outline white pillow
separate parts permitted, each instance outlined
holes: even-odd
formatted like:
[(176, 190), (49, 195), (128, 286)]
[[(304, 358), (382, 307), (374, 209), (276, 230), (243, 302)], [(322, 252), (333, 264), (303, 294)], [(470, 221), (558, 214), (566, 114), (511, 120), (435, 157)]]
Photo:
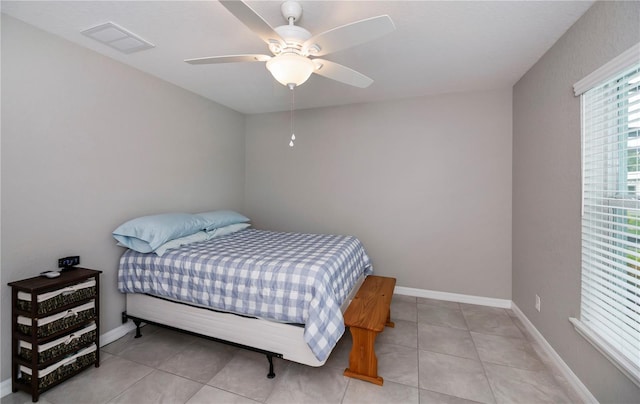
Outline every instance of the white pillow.
[(209, 240), (213, 238), (222, 236), (230, 234), (247, 228), (251, 226), (250, 223), (237, 223), (218, 228), (206, 233), (210, 236), (206, 239)]
[(215, 229), (211, 232), (201, 231), (191, 235), (168, 241), (154, 251), (158, 256), (162, 256), (166, 251), (190, 244), (208, 240), (225, 235), (227, 235), (250, 227), (250, 223), (238, 223)]
[(199, 231), (199, 232), (183, 237), (171, 240), (165, 243), (159, 247), (154, 251), (158, 256), (162, 256), (166, 251), (180, 247), (186, 245), (194, 243), (208, 240), (209, 238), (208, 234), (204, 231)]
[(250, 219), (243, 215), (237, 212), (229, 210), (216, 210), (218, 211), (205, 212), (194, 215), (203, 220), (205, 224), (203, 229), (210, 232), (218, 228), (221, 228), (230, 225), (240, 223), (245, 223), (250, 221)]

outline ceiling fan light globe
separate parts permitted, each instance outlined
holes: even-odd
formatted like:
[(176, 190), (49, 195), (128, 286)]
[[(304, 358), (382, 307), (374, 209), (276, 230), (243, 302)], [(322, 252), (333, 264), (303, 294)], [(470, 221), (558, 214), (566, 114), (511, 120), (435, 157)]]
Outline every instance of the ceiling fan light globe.
[(316, 68), (315, 64), (308, 58), (292, 53), (285, 53), (272, 58), (266, 63), (266, 67), (278, 82), (285, 86), (292, 84), (296, 86), (300, 85), (307, 81), (307, 80)]

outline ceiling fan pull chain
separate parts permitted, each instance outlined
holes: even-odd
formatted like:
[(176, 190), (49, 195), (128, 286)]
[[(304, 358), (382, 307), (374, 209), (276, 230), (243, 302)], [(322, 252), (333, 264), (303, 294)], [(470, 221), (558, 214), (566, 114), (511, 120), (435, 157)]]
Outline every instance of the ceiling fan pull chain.
[(290, 113), (291, 139), (289, 143), (289, 147), (294, 147), (294, 141), (296, 138), (294, 132), (294, 115), (295, 93), (295, 87), (291, 85), (290, 89), (291, 93), (291, 108)]

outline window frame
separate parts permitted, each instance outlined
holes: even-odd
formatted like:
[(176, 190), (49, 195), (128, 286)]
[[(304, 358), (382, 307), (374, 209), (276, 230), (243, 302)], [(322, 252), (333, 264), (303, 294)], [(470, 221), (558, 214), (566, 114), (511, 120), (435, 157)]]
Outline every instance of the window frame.
[[(624, 72), (639, 64), (640, 58), (640, 42), (575, 84), (574, 91), (576, 96), (580, 96), (581, 108), (581, 128), (582, 168), (581, 172), (582, 186), (582, 207), (581, 216), (584, 217), (585, 211), (585, 135), (586, 120), (585, 115), (586, 109), (583, 94), (612, 80)], [(640, 388), (640, 362), (636, 363), (616, 349), (605, 336), (578, 318), (569, 319), (578, 333), (586, 339), (621, 371)], [(620, 151), (621, 155), (616, 158), (617, 163), (624, 165), (624, 169), (618, 171), (618, 181), (623, 181), (628, 189), (628, 177), (627, 173), (629, 161), (628, 146), (628, 134), (624, 133), (622, 135), (627, 141)], [(581, 287), (581, 317), (584, 306), (584, 288)], [(583, 234), (581, 240), (581, 254), (585, 255), (585, 239)], [(581, 274), (586, 270), (581, 264)], [(620, 177), (624, 174), (624, 178)]]

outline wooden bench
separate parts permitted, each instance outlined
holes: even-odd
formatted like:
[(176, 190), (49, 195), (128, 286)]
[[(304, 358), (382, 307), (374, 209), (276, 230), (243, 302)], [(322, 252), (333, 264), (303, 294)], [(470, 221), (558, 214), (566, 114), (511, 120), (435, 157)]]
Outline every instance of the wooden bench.
[(366, 278), (344, 314), (345, 326), (349, 327), (353, 339), (353, 343), (349, 358), (349, 366), (344, 372), (345, 376), (359, 379), (380, 385), (383, 385), (383, 378), (377, 375), (377, 358), (374, 350), (376, 335), (383, 331), (385, 326), (394, 327), (394, 323), (390, 321), (390, 305), (396, 281), (395, 278), (376, 276), (371, 275)]

